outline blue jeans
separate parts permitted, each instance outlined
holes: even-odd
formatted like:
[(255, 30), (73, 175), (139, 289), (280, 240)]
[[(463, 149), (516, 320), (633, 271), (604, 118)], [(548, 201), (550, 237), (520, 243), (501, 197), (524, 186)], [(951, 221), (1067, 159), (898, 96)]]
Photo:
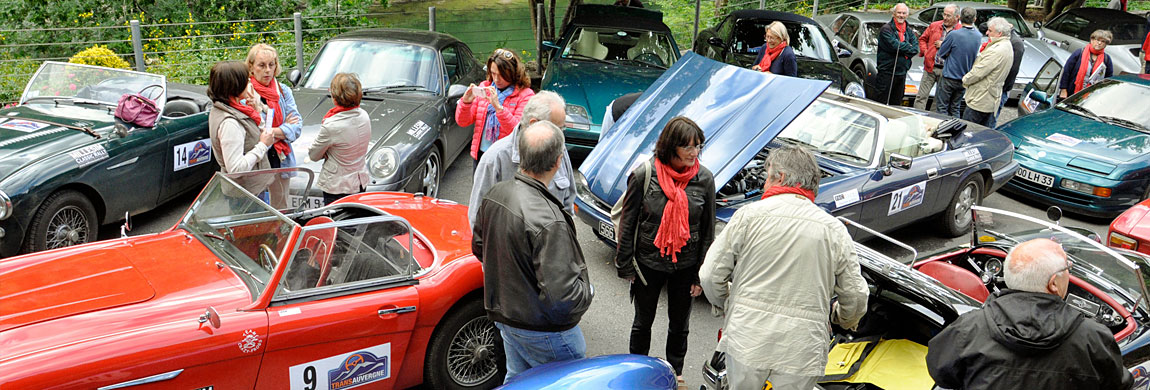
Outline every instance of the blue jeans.
[(949, 116), (958, 118), (963, 114), (964, 108), (963, 100), (965, 91), (961, 80), (943, 77), (941, 82), (936, 83), (936, 108), (939, 113)]
[(584, 358), (586, 354), (586, 346), (584, 336), (579, 326), (560, 332), (544, 332), (521, 329), (497, 322), (494, 325), (499, 329), (503, 340), (506, 357), (507, 373), (505, 377), (505, 383), (517, 375), (530, 368), (551, 362), (579, 359)]

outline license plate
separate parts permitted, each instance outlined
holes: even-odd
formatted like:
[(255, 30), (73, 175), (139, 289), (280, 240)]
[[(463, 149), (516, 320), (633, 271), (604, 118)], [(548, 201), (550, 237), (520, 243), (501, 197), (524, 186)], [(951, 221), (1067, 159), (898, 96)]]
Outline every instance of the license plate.
[(1045, 187), (1052, 187), (1054, 184), (1054, 177), (1052, 176), (1031, 171), (1025, 168), (1020, 167), (1015, 176), (1033, 182)]
[(1038, 105), (1037, 101), (1033, 100), (1028, 93), (1023, 99), (1022, 103), (1025, 109), (1029, 112), (1034, 113)]
[(295, 208), (299, 207), (301, 203), (306, 203), (304, 207), (306, 209), (313, 209), (322, 207), (324, 205), (322, 197), (310, 196), (305, 201), (303, 197), (298, 195), (290, 195), (289, 197), (290, 207), (294, 209)]
[(615, 231), (614, 227), (612, 223), (608, 221), (599, 221), (598, 230), (598, 234), (606, 238), (614, 240), (615, 238)]

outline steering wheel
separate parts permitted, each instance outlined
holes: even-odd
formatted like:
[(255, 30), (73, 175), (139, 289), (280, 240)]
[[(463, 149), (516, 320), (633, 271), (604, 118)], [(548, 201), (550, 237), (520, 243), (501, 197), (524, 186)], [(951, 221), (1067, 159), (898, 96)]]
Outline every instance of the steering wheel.
[(258, 265), (259, 265), (269, 272), (273, 270), (274, 262), (276, 258), (273, 250), (266, 244), (260, 244), (259, 248)]
[(660, 66), (665, 66), (663, 59), (655, 53), (643, 53), (634, 57), (633, 60), (645, 62), (653, 64)]
[[(845, 141), (834, 139), (824, 143), (822, 146), (823, 149), (829, 150), (847, 153), (850, 152), (850, 147)], [(843, 147), (841, 148), (832, 147), (836, 145)]]

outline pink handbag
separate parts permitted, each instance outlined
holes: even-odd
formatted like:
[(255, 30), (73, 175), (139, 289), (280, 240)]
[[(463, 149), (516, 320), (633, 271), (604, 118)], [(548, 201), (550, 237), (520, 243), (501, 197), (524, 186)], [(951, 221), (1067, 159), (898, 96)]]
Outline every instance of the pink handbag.
[(118, 102), (114, 113), (115, 117), (132, 124), (142, 127), (153, 127), (160, 113), (155, 101), (143, 95), (143, 92), (151, 88), (164, 88), (159, 85), (152, 85), (144, 88), (138, 93), (122, 95)]

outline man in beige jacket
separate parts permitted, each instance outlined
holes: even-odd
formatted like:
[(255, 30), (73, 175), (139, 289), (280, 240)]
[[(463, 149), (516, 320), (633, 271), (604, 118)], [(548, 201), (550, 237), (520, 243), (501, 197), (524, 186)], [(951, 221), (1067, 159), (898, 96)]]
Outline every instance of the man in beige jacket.
[(989, 127), (992, 118), (1001, 100), (1002, 85), (1009, 72), (1013, 62), (1013, 49), (1009, 39), (1010, 33), (1013, 26), (1001, 16), (990, 19), (987, 23), (987, 34), (989, 41), (984, 44), (976, 58), (972, 68), (962, 79), (966, 92), (965, 96), (966, 108), (962, 115), (962, 119)]
[[(790, 146), (772, 150), (768, 157), (767, 182), (763, 199), (739, 209), (711, 246), (699, 273), (704, 293), (714, 307), (725, 314), (724, 330), (717, 349), (727, 354), (727, 377), (731, 389), (763, 389), (768, 382), (773, 389), (810, 389), (824, 373), (830, 337), (828, 319), (844, 328), (855, 329), (866, 310), (868, 289), (862, 276), (852, 240), (843, 224), (812, 202), (818, 188), (820, 171), (813, 155), (803, 149)], [(838, 303), (831, 304), (832, 294), (838, 294)]]

